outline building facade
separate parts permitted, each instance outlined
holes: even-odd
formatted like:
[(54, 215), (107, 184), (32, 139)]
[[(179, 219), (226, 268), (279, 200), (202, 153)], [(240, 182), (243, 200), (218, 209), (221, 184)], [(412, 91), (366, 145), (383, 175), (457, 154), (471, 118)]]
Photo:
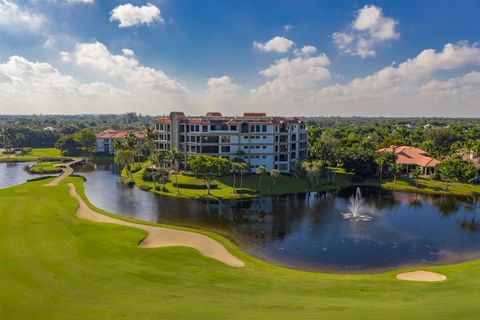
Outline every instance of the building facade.
[(218, 156), (231, 159), (240, 158), (249, 164), (252, 172), (259, 166), (264, 166), (268, 172), (275, 168), (282, 172), (289, 172), (294, 164), (307, 156), (308, 134), (306, 124), (298, 118), (275, 117), (260, 113), (245, 113), (241, 116), (224, 116), (217, 112), (210, 112), (203, 116), (187, 116), (182, 112), (171, 112), (169, 116), (161, 117), (156, 119), (156, 129), (158, 133), (157, 148), (161, 150), (168, 150), (174, 147), (183, 152), (185, 156), (202, 154)]
[[(120, 139), (124, 139), (128, 134), (129, 130), (122, 130), (108, 129), (96, 135), (96, 146), (95, 153), (104, 153), (110, 155), (114, 155), (115, 152), (114, 147), (114, 140)], [(138, 143), (141, 143), (145, 137), (145, 132), (139, 131), (134, 132), (134, 133)]]

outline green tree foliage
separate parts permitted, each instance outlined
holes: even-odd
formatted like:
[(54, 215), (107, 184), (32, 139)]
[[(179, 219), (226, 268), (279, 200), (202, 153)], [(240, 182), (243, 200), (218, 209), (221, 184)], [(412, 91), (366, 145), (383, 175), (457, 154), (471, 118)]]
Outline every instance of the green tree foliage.
[(446, 182), (446, 189), (448, 189), (448, 183), (455, 181), (466, 183), (473, 183), (475, 179), (477, 170), (471, 161), (463, 159), (460, 155), (455, 154), (447, 158), (439, 164), (435, 169), (439, 171), (441, 179)]
[(226, 174), (230, 171), (231, 165), (228, 159), (205, 155), (195, 155), (189, 157), (188, 162), (188, 166), (192, 172), (196, 177), (204, 180), (206, 184), (207, 188), (207, 194), (211, 195), (210, 191), (210, 187), (213, 180), (218, 177)]
[(77, 140), (75, 135), (64, 135), (56, 142), (55, 146), (56, 148), (61, 150), (63, 155), (71, 156), (76, 155), (78, 155), (80, 151), (82, 146)]
[(134, 153), (132, 150), (124, 149), (118, 149), (120, 150), (116, 150), (114, 160), (115, 163), (125, 168), (127, 176), (131, 178), (131, 167), (134, 162)]
[(344, 167), (348, 172), (352, 172), (359, 176), (364, 177), (370, 177), (374, 176), (376, 169), (376, 165), (375, 158), (376, 154), (375, 150), (361, 145), (357, 145), (353, 147), (346, 150), (342, 155), (342, 160)]
[(260, 190), (263, 175), (266, 173), (266, 168), (263, 166), (261, 165), (257, 167), (255, 172), (257, 176), (259, 176), (258, 184), (257, 189), (258, 190)]
[(275, 189), (276, 183), (277, 180), (280, 175), (280, 171), (276, 169), (272, 169), (270, 173), (270, 174), (272, 178), (272, 186), (271, 190), (273, 191)]

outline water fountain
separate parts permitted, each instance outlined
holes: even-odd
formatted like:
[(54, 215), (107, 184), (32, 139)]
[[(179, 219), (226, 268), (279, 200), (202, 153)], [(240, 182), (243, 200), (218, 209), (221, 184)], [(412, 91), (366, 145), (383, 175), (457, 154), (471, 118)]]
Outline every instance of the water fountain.
[(364, 209), (364, 202), (362, 197), (360, 188), (358, 187), (357, 187), (355, 195), (352, 195), (349, 200), (349, 208), (350, 212), (346, 213), (341, 213), (344, 219), (354, 221), (368, 221), (373, 219), (374, 218), (370, 216), (363, 213)]

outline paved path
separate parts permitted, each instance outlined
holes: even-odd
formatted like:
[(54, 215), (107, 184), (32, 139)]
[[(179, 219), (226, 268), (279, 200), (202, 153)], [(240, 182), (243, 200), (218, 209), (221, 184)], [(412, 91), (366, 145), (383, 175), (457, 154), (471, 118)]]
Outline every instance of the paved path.
[(64, 179), (72, 174), (73, 174), (74, 170), (73, 170), (72, 166), (83, 161), (83, 159), (78, 158), (74, 158), (73, 161), (66, 163), (58, 164), (54, 166), (59, 167), (64, 171), (62, 173), (50, 182), (44, 185), (45, 187), (49, 187), (58, 186), (59, 183)]
[(218, 260), (228, 265), (235, 267), (242, 267), (246, 264), (234, 256), (226, 250), (224, 246), (215, 240), (207, 236), (198, 233), (161, 227), (145, 225), (126, 221), (101, 214), (89, 208), (82, 198), (78, 194), (74, 185), (68, 182), (70, 195), (78, 201), (79, 205), (77, 212), (77, 216), (81, 218), (97, 222), (112, 223), (136, 228), (144, 230), (149, 234), (139, 245), (144, 248), (151, 248), (173, 246), (184, 246), (196, 249), (205, 256)]

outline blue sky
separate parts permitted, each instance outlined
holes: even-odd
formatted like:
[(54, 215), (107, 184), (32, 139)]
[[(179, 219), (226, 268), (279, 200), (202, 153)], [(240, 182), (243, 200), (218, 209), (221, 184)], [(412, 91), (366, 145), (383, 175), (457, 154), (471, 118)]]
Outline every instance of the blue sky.
[(480, 1), (195, 1), (167, 0), (153, 1), (47, 0), (0, 0), (0, 113), (97, 113), (133, 111), (152, 114), (162, 114), (174, 109), (194, 113), (216, 110), (233, 114), (248, 110), (263, 110), (269, 113), (289, 115), (479, 116), (480, 67)]

